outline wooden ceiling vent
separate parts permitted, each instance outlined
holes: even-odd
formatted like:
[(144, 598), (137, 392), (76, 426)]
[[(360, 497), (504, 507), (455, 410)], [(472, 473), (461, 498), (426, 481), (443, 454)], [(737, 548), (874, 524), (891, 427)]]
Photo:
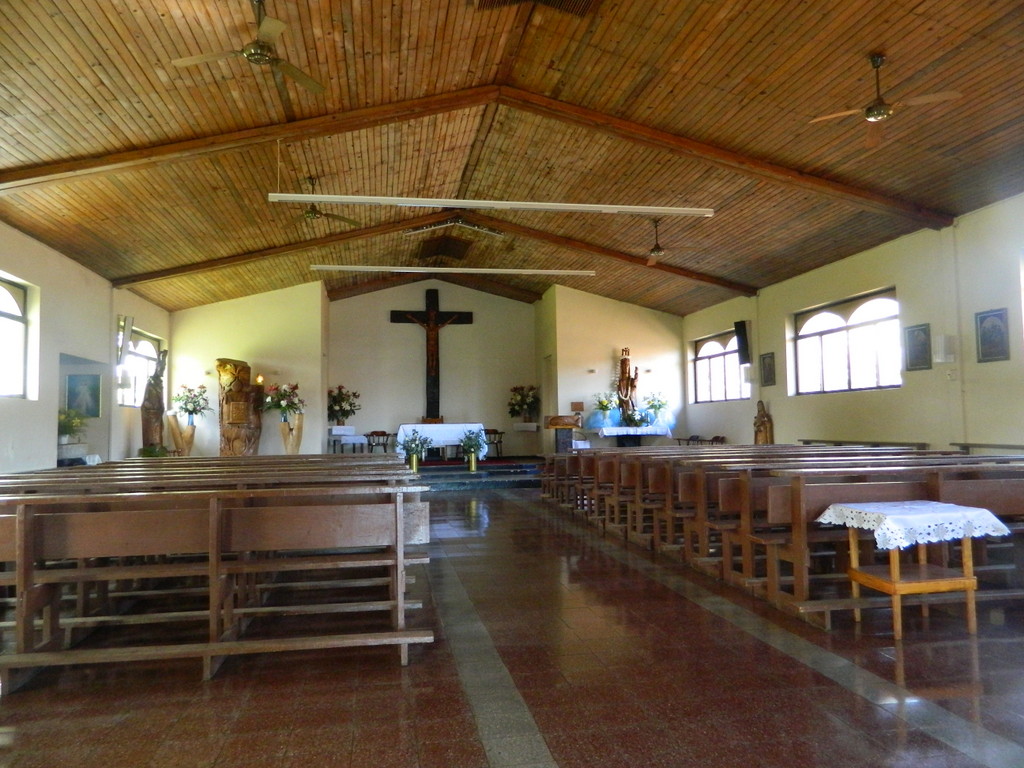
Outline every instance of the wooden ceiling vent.
[(465, 257), (469, 249), (473, 245), (473, 241), (465, 240), (445, 235), (424, 240), (420, 247), (419, 258), (425, 261), (444, 259), (460, 260)]
[[(579, 16), (584, 16), (592, 12), (599, 4), (601, 0), (535, 0), (536, 4), (550, 7)], [(478, 9), (489, 9), (512, 5), (522, 4), (530, 0), (473, 0), (474, 6)]]

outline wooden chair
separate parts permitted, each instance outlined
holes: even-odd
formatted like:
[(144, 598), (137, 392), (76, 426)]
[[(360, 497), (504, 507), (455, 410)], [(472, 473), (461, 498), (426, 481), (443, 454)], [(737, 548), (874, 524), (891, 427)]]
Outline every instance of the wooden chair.
[(369, 452), (373, 453), (376, 447), (380, 447), (385, 454), (387, 450), (390, 438), (389, 433), (381, 430), (379, 431), (372, 431), (365, 434)]
[(502, 441), (504, 432), (496, 429), (484, 429), (484, 433), (489, 453), (494, 450), (496, 456), (501, 457), (502, 455)]

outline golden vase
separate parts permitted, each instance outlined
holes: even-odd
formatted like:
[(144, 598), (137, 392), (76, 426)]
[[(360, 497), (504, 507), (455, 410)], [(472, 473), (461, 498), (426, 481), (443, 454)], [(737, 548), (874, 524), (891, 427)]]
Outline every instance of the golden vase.
[(279, 426), (284, 447), (284, 454), (293, 455), (298, 453), (302, 438), (303, 422), (303, 413), (295, 413), (290, 415), (288, 420), (284, 420), (280, 422)]

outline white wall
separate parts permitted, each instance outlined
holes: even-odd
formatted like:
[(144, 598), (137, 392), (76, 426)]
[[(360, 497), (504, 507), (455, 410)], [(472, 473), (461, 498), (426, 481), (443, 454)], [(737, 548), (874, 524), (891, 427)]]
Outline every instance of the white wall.
[[(172, 318), (172, 347), (165, 386), (169, 400), (182, 385), (193, 387), (203, 384), (207, 386), (214, 412), (198, 420), (192, 456), (219, 456), (219, 415), (216, 409), (219, 389), (215, 360), (223, 357), (250, 363), (254, 383), (257, 374), (263, 373), (266, 384), (299, 383), (299, 393), (306, 403), (301, 453), (322, 453), (326, 443), (325, 364), (322, 331), (327, 302), (322, 283), (312, 282), (289, 288), (176, 312)], [(283, 453), (276, 411), (264, 412), (259, 451), (261, 455)], [(172, 445), (169, 433), (165, 433), (165, 444)]]
[[(682, 318), (607, 299), (561, 286), (555, 286), (546, 293), (542, 303), (551, 306), (540, 309), (555, 325), (555, 345), (543, 353), (555, 355), (557, 375), (556, 402), (544, 403), (544, 414), (571, 414), (572, 401), (583, 401), (585, 405), (584, 425), (592, 419), (594, 395), (614, 390), (622, 348), (629, 348), (631, 365), (639, 369), (637, 392), (640, 401), (646, 394), (660, 393), (670, 404), (663, 418), (675, 425), (683, 406), (682, 357)], [(587, 435), (593, 445), (611, 445), (613, 440)], [(546, 450), (553, 448), (553, 435), (545, 435)], [(667, 439), (648, 438), (644, 444), (671, 442)], [(682, 425), (676, 425), (676, 434), (681, 434)]]
[[(123, 429), (114, 426), (138, 417), (138, 410), (118, 408), (113, 387), (113, 364), (116, 324), (115, 293), (108, 282), (45, 245), (0, 222), (0, 272), (18, 281), (29, 284), (30, 320), (33, 331), (38, 331), (38, 360), (28, 398), (0, 398), (0, 471), (15, 471), (53, 467), (57, 459), (57, 413), (61, 405), (62, 381), (66, 373), (99, 367), (103, 371), (101, 385), (101, 423), (94, 423), (83, 438), (90, 443), (89, 450), (106, 458), (120, 458), (124, 456)], [(167, 334), (168, 314), (134, 296), (141, 316), (144, 307), (153, 322), (152, 332), (158, 335)], [(61, 354), (78, 359), (73, 370), (60, 368)]]
[[(732, 443), (752, 442), (756, 400), (763, 399), (774, 420), (776, 442), (794, 442), (801, 438), (868, 440), (909, 440), (943, 448), (956, 441), (1024, 444), (1024, 344), (1021, 337), (1021, 258), (1024, 251), (1024, 195), (959, 218), (954, 226), (939, 232), (925, 230), (760, 291), (755, 299), (738, 298), (685, 318), (686, 342), (731, 328), (734, 320), (751, 320), (752, 400), (717, 404), (688, 404), (685, 421), (694, 434), (725, 434)], [(943, 335), (958, 336), (956, 363), (934, 364), (931, 370), (903, 372), (903, 387), (889, 390), (795, 396), (792, 392), (792, 316), (797, 311), (893, 285), (901, 305), (901, 326), (930, 323), (933, 341)], [(978, 312), (1006, 307), (1011, 330), (1011, 360), (977, 364), (973, 316)], [(775, 352), (777, 385), (763, 388), (758, 386), (757, 357), (764, 352)]]
[(538, 383), (534, 357), (534, 311), (529, 304), (498, 297), (442, 281), (428, 280), (330, 303), (327, 386), (341, 385), (360, 392), (362, 409), (346, 422), (362, 434), (372, 430), (396, 431), (399, 424), (419, 422), (426, 411), (425, 384), (426, 352), (425, 330), (413, 323), (394, 324), (390, 320), (391, 310), (424, 310), (426, 289), (438, 289), (440, 310), (473, 312), (473, 324), (448, 326), (439, 331), (440, 381), (440, 412), (447, 422), (481, 421), (485, 427), (505, 430), (504, 452), (510, 456), (533, 450), (519, 433), (513, 433), (507, 407), (511, 386)]

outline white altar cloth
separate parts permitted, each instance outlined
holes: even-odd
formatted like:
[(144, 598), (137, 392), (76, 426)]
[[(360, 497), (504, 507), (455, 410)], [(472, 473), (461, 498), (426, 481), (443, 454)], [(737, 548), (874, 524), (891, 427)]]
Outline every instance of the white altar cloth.
[(992, 512), (986, 509), (939, 502), (916, 501), (888, 502), (838, 503), (830, 505), (816, 521), (823, 523), (839, 524), (874, 531), (877, 545), (882, 549), (904, 548), (913, 544), (962, 539), (966, 536), (972, 537), (1008, 535), (1010, 531)]
[(652, 426), (634, 427), (602, 427), (597, 430), (597, 434), (601, 437), (614, 437), (626, 435), (657, 436), (668, 436), (672, 433), (667, 426), (651, 425)]
[[(459, 445), (464, 434), (469, 431), (475, 431), (482, 432), (484, 428), (482, 423), (456, 423), (426, 424), (417, 423), (413, 424), (401, 424), (398, 429), (395, 444), (395, 450), (399, 453), (403, 452), (401, 446), (414, 430), (424, 437), (429, 437), (434, 448), (453, 445)], [(478, 458), (483, 459), (487, 452), (486, 442), (478, 453)]]

